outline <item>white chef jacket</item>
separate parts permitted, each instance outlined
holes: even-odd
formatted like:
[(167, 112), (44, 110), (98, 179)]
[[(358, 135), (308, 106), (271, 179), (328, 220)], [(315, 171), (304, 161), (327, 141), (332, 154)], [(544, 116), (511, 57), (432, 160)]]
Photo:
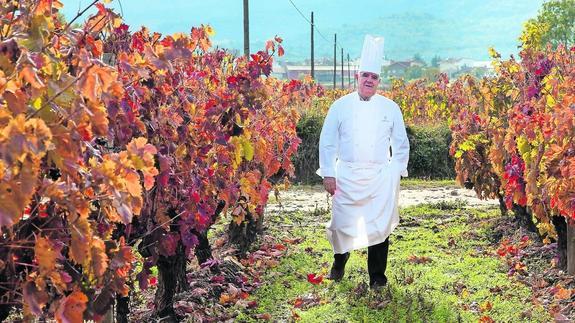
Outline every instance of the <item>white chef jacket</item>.
[(321, 177), (336, 177), (336, 191), (333, 197), (332, 219), (327, 225), (327, 234), (335, 253), (343, 253), (383, 242), (399, 223), (398, 202), (400, 175), (407, 176), (407, 165), (409, 157), (409, 144), (400, 108), (394, 101), (377, 94), (368, 101), (361, 101), (357, 92), (353, 92), (335, 101), (330, 108), (324, 122), (320, 137), (319, 150), (320, 167), (317, 172)]

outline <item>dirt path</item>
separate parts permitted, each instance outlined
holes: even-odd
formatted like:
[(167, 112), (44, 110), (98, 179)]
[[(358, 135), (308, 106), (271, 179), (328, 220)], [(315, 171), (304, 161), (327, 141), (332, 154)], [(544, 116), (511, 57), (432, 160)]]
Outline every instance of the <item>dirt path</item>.
[[(418, 188), (402, 189), (400, 192), (399, 207), (406, 207), (424, 203), (431, 203), (460, 200), (470, 206), (477, 206), (498, 205), (498, 200), (481, 200), (477, 198), (474, 191), (456, 187), (437, 187), (435, 188)], [(279, 203), (272, 194), (267, 208), (269, 212), (282, 210), (287, 212), (299, 210), (302, 211), (312, 211), (316, 209), (329, 209), (331, 202), (328, 198), (326, 193), (321, 186), (316, 186), (312, 187), (302, 188), (295, 187), (287, 191), (280, 193)]]

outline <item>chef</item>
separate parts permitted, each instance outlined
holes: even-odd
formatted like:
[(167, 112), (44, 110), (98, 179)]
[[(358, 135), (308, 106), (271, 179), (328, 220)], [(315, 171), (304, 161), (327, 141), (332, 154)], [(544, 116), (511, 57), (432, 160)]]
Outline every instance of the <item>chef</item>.
[(331, 105), (324, 122), (319, 141), (319, 167), (317, 174), (323, 177), (323, 185), (327, 192), (332, 195), (332, 216), (327, 225), (327, 236), (332, 246), (334, 254), (334, 261), (328, 278), (338, 281), (344, 276), (345, 265), (352, 250), (368, 247), (368, 268), (370, 287), (375, 288), (385, 286), (387, 282), (386, 271), (390, 235), (399, 223), (398, 202), (400, 176), (407, 176), (407, 167), (409, 156), (409, 144), (401, 110), (395, 102), (377, 93), (383, 56), (383, 37), (365, 36), (358, 72), (355, 76), (358, 83), (358, 90), (340, 98)]

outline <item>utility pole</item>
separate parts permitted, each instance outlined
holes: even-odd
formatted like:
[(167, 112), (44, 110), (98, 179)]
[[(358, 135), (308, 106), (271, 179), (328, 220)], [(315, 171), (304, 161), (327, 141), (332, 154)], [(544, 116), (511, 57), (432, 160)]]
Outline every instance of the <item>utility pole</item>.
[(351, 86), (351, 78), (350, 61), (350, 57), (348, 52), (347, 54), (348, 70), (348, 88), (352, 87)]
[(314, 14), (312, 10), (311, 15), (311, 77), (313, 81), (315, 78), (314, 56)]
[(343, 90), (344, 86), (344, 51), (342, 47), (341, 49), (341, 87)]
[(355, 69), (355, 74), (353, 78), (354, 90), (356, 89), (356, 82), (357, 76), (359, 72), (358, 70), (359, 68), (358, 66), (356, 71)]
[(333, 59), (334, 57), (333, 68), (333, 89), (336, 89), (336, 78), (337, 62), (336, 64), (337, 56), (337, 34), (334, 34), (334, 54)]
[(248, 0), (243, 0), (243, 14), (244, 18), (243, 22), (244, 32), (244, 53), (245, 57), (249, 59), (250, 50), (249, 47), (249, 5)]

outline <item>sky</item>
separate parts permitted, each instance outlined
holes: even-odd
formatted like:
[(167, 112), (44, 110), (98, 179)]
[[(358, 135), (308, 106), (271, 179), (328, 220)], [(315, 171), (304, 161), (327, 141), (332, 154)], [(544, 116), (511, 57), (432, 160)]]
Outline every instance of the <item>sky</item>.
[[(285, 59), (295, 61), (308, 58), (310, 51), (310, 26), (302, 14), (308, 19), (312, 10), (317, 29), (315, 35), (316, 57), (333, 57), (333, 34), (338, 33), (338, 60), (341, 48), (354, 59), (359, 56), (364, 35), (368, 33), (383, 36), (385, 40), (386, 55), (387, 59), (407, 59), (417, 54), (429, 60), (436, 55), (443, 57), (464, 57), (478, 59), (488, 59), (487, 49), (492, 46), (506, 56), (517, 52), (517, 40), (524, 21), (535, 16), (543, 0), (325, 0), (250, 0), (250, 50), (255, 51), (264, 47), (265, 41), (278, 35), (284, 39)], [(179, 32), (188, 32), (193, 25), (208, 24), (215, 28), (214, 44), (222, 47), (238, 49), (241, 53), (243, 46), (243, 0), (121, 0), (114, 0), (108, 5), (117, 9), (133, 31), (145, 24), (150, 30), (168, 34)], [(63, 0), (65, 16), (69, 19), (91, 2), (87, 0)]]

